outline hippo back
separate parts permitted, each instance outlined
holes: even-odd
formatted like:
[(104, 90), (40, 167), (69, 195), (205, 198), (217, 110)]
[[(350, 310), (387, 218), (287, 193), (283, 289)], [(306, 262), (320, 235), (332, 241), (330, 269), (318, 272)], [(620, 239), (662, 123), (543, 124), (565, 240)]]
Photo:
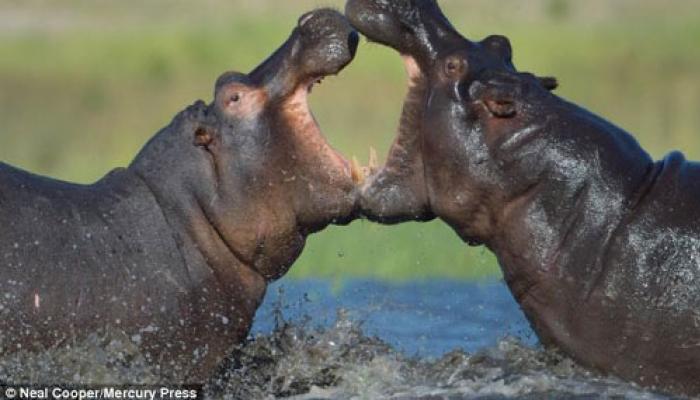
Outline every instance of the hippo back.
[[(620, 222), (604, 251), (603, 268), (595, 278), (586, 306), (579, 308), (577, 321), (598, 321), (594, 324), (584, 323), (570, 328), (581, 333), (577, 343), (567, 343), (596, 365), (610, 365), (613, 373), (652, 385), (665, 386), (684, 393), (700, 393), (700, 357), (700, 164), (686, 161), (680, 153), (673, 153), (664, 160), (656, 164), (631, 204), (629, 212)], [(610, 326), (620, 327), (611, 332)]]
[(77, 185), (40, 177), (0, 163), (0, 281), (4, 290), (0, 299), (0, 318), (1, 322), (0, 353), (46, 348), (61, 343), (68, 338), (80, 338), (94, 331), (114, 328), (148, 339), (143, 327), (167, 326), (172, 315), (178, 315), (189, 293), (188, 274), (173, 236), (161, 211), (150, 192), (137, 177), (125, 170), (116, 170), (94, 185)]

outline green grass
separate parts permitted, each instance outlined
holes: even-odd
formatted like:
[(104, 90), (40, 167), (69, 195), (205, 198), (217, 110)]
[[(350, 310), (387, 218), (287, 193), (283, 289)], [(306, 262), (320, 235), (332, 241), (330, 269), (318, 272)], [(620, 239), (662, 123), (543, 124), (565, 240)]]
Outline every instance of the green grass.
[[(146, 140), (185, 106), (200, 98), (210, 100), (214, 79), (228, 69), (249, 70), (276, 48), (287, 36), (300, 14), (319, 3), (303, 0), (293, 2), (232, 0), (166, 1), (69, 0), (58, 2), (0, 0), (0, 160), (51, 176), (90, 183), (114, 167), (128, 164)], [(700, 32), (700, 8), (694, 0), (591, 2), (582, 3), (564, 0), (515, 1), (443, 1), (457, 28), (476, 40), (492, 33), (507, 34), (513, 41), (518, 67), (540, 74), (557, 76), (563, 85), (559, 93), (631, 131), (656, 158), (673, 149), (681, 149), (691, 158), (700, 159), (700, 52), (696, 48)], [(493, 255), (481, 249), (469, 249), (441, 222), (384, 227), (360, 221), (348, 227), (334, 227), (312, 237), (304, 254), (291, 271), (292, 277), (372, 277), (400, 279), (443, 277), (471, 279), (499, 275)], [(369, 145), (385, 155), (393, 137), (405, 89), (403, 70), (395, 54), (385, 48), (362, 43), (357, 59), (341, 76), (327, 81), (312, 95), (312, 106), (331, 143), (344, 153), (366, 160)], [(338, 7), (343, 1), (327, 1)]]

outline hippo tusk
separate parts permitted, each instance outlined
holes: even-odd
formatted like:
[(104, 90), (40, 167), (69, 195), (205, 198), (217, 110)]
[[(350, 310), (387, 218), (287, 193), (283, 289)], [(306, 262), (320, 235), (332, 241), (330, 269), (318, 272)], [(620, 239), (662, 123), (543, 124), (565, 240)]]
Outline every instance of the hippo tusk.
[(362, 167), (359, 162), (354, 155), (351, 162), (351, 176), (353, 181), (356, 185), (360, 185), (364, 183), (366, 177), (366, 173), (364, 172)]
[(379, 168), (378, 163), (378, 158), (376, 149), (374, 147), (370, 147), (369, 152), (369, 159), (368, 163), (369, 175), (373, 175), (377, 172)]

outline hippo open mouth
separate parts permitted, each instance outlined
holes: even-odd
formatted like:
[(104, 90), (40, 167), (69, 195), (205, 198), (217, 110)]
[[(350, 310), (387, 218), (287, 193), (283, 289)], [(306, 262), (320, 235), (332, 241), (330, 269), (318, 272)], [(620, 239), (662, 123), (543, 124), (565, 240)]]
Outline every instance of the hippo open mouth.
[[(474, 187), (463, 171), (483, 171), (483, 161), (490, 156), (485, 143), (466, 157), (461, 152), (476, 138), (468, 133), (484, 124), (513, 132), (498, 136), (504, 142), (515, 132), (532, 132), (536, 129), (523, 129), (532, 123), (526, 108), (525, 94), (554, 89), (557, 80), (517, 72), (512, 62), (512, 48), (507, 38), (495, 34), (479, 42), (470, 41), (459, 33), (444, 14), (435, 0), (347, 0), (345, 13), (352, 25), (370, 40), (393, 48), (401, 55), (409, 78), (409, 87), (397, 135), (384, 166), (377, 171), (372, 171), (365, 177), (359, 202), (362, 214), (372, 220), (385, 223), (394, 223), (410, 220), (424, 221), (437, 217), (449, 220), (445, 215), (457, 213), (460, 219), (472, 220), (481, 218), (471, 205)], [(460, 232), (461, 237), (475, 244), (480, 243), (471, 234)]]
[[(236, 201), (244, 203), (236, 208), (249, 210), (239, 213), (222, 228), (221, 237), (227, 237), (228, 247), (236, 249), (237, 258), (268, 280), (281, 276), (300, 252), (307, 236), (332, 224), (346, 224), (356, 218), (357, 181), (350, 162), (332, 147), (323, 135), (309, 107), (308, 97), (315, 85), (328, 76), (338, 74), (354, 59), (360, 37), (343, 14), (331, 9), (319, 9), (302, 15), (289, 37), (274, 53), (248, 74), (229, 72), (222, 75), (217, 82), (213, 108), (216, 114), (215, 130), (231, 132), (232, 141), (221, 155), (213, 158), (230, 160), (230, 174), (238, 183), (229, 189), (230, 193), (218, 197), (231, 199), (224, 207), (231, 208)], [(228, 226), (253, 226), (253, 233), (225, 232)], [(241, 199), (240, 187), (245, 187), (249, 198)]]
[[(285, 117), (288, 131), (305, 135), (304, 140), (308, 146), (316, 148), (323, 161), (324, 169), (329, 170), (329, 166), (335, 166), (334, 180), (343, 180), (347, 177), (356, 181), (359, 174), (351, 169), (353, 165), (343, 156), (328, 145), (309, 107), (308, 98), (316, 85), (321, 84), (326, 77), (339, 74), (353, 59), (359, 43), (359, 36), (342, 14), (332, 9), (319, 9), (303, 15), (299, 18), (298, 24), (287, 41), (265, 61), (248, 75), (251, 83), (263, 89), (265, 98), (268, 102), (279, 104), (279, 109)], [(337, 176), (337, 172), (342, 172), (342, 177)]]

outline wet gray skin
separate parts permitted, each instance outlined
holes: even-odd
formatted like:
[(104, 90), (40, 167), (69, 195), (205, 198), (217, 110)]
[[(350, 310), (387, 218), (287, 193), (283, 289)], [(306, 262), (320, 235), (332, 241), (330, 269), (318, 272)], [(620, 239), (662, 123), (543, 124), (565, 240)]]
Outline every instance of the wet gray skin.
[(362, 212), (370, 219), (386, 223), (439, 218), (446, 222), (469, 244), (485, 245), (497, 255), (506, 281), (544, 345), (558, 347), (583, 365), (645, 385), (677, 393), (700, 395), (700, 192), (700, 165), (686, 161), (679, 152), (655, 163), (630, 134), (549, 92), (556, 87), (556, 80), (518, 72), (512, 62), (512, 49), (507, 38), (495, 35), (478, 42), (467, 40), (455, 30), (433, 0), (349, 0), (345, 11), (354, 26), (372, 40), (395, 48), (404, 58), (411, 81), (398, 136), (382, 169), (368, 177), (361, 196)]
[(165, 381), (202, 382), (233, 347), (247, 336), (254, 313), (263, 298), (267, 283), (282, 276), (301, 253), (307, 236), (333, 223), (345, 223), (352, 220), (357, 196), (348, 162), (327, 144), (308, 108), (307, 95), (316, 80), (341, 71), (353, 58), (359, 37), (341, 13), (323, 8), (303, 16), (287, 41), (272, 56), (249, 74), (229, 72), (217, 80), (213, 103), (198, 102), (184, 110), (146, 145), (128, 168), (115, 170), (97, 183), (85, 186), (51, 180), (0, 163), (0, 278), (3, 290), (0, 296), (0, 353), (5, 354), (70, 346), (93, 332), (120, 331), (141, 349), (149, 364)]

